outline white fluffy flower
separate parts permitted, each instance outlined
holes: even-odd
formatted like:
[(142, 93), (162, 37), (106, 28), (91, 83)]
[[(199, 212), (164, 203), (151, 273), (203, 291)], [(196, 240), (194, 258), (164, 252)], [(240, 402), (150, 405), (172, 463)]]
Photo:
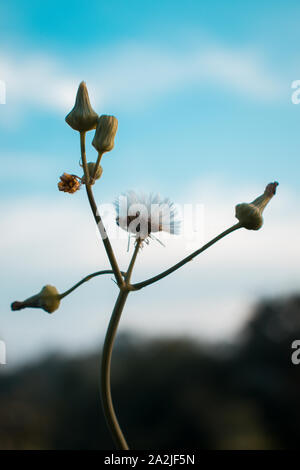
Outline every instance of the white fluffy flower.
[(176, 218), (177, 212), (173, 203), (167, 198), (161, 199), (159, 195), (150, 193), (149, 195), (139, 194), (133, 191), (129, 191), (122, 194), (114, 203), (117, 214), (116, 221), (119, 226), (134, 236), (138, 240), (148, 242), (148, 238), (155, 238), (152, 233), (164, 231), (173, 234), (179, 234), (180, 222)]

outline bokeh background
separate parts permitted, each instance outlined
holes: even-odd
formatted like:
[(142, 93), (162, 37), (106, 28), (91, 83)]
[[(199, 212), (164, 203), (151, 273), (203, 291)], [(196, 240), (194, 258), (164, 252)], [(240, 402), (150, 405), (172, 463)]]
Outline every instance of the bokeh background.
[[(265, 226), (258, 232), (239, 230), (163, 281), (130, 296), (120, 326), (113, 369), (115, 401), (133, 448), (283, 448), (296, 446), (300, 436), (297, 427), (300, 368), (291, 363), (291, 341), (300, 338), (299, 315), (299, 139), (300, 105), (292, 104), (292, 81), (300, 79), (299, 24), (300, 5), (295, 1), (184, 1), (170, 0), (146, 2), (58, 1), (46, 2), (14, 0), (0, 3), (0, 79), (6, 83), (6, 104), (0, 104), (1, 212), (1, 256), (0, 339), (6, 343), (7, 364), (0, 366), (1, 448), (110, 448), (97, 394), (97, 380), (102, 342), (117, 291), (110, 276), (94, 279), (66, 298), (54, 316), (37, 310), (10, 312), (10, 302), (27, 298), (49, 282), (62, 292), (87, 274), (109, 266), (83, 191), (70, 195), (57, 192), (57, 180), (64, 171), (81, 175), (78, 135), (63, 120), (72, 107), (79, 81), (86, 80), (93, 108), (100, 114), (115, 114), (120, 122), (114, 150), (103, 157), (104, 176), (94, 189), (98, 204), (107, 204), (128, 189), (158, 192), (182, 206), (202, 204), (201, 223), (181, 235), (165, 241), (166, 248), (154, 242), (141, 251), (132, 280), (138, 281), (158, 273), (234, 223), (234, 204), (255, 199), (270, 181), (279, 180), (278, 193), (265, 211)], [(113, 245), (123, 270), (129, 261), (126, 236), (114, 238)], [(111, 212), (104, 216), (110, 234), (116, 234)], [(88, 161), (96, 160), (96, 151), (88, 144)]]

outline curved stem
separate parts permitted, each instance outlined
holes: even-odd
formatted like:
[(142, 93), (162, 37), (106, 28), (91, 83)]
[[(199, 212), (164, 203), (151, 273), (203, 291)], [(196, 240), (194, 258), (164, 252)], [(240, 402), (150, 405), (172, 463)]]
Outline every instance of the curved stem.
[[(92, 273), (85, 277), (84, 278), (69, 289), (60, 295), (60, 299), (62, 299), (68, 295), (81, 285), (84, 283), (97, 276), (107, 274), (113, 274), (113, 271), (111, 270), (101, 270), (103, 271), (98, 271), (94, 273)], [(127, 273), (121, 272), (121, 273), (124, 277), (126, 274)]]
[(207, 249), (215, 243), (227, 235), (236, 230), (242, 227), (239, 222), (237, 223), (214, 238), (206, 244), (173, 266), (159, 274), (142, 282), (136, 283), (131, 286), (134, 290), (138, 290), (153, 283), (154, 283), (167, 276), (181, 267), (198, 255)]
[(80, 132), (81, 155), (85, 177), (86, 184), (85, 185), (88, 198), (92, 212), (93, 212), (94, 218), (99, 229), (104, 246), (112, 268), (114, 274), (118, 285), (120, 286), (124, 285), (124, 281), (122, 276), (117, 262), (109, 239), (102, 220), (99, 214), (90, 183), (90, 177), (86, 158), (85, 145), (85, 132)]
[(141, 245), (141, 241), (137, 241), (136, 246), (126, 273), (125, 278), (126, 288), (121, 288), (112, 314), (105, 338), (102, 356), (101, 371), (101, 382), (100, 386), (101, 390), (101, 396), (104, 413), (107, 423), (116, 446), (119, 450), (129, 450), (128, 446), (117, 419), (112, 402), (110, 377), (111, 361), (113, 346), (120, 318), (129, 293), (129, 286), (130, 280), (139, 249)]
[(111, 365), (111, 360), (114, 341), (116, 335), (119, 322), (129, 292), (128, 290), (120, 289), (119, 295), (115, 304), (106, 335), (103, 348), (102, 357), (100, 382), (101, 396), (103, 409), (107, 424), (116, 446), (120, 450), (128, 450), (129, 448), (124, 437), (116, 416), (112, 402), (111, 391), (110, 373)]

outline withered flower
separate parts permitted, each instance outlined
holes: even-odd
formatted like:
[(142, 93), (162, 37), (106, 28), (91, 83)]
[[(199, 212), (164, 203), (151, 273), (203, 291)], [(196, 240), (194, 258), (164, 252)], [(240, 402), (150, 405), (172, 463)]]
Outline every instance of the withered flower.
[(63, 174), (60, 178), (61, 181), (58, 183), (58, 187), (59, 191), (67, 192), (71, 194), (72, 194), (78, 190), (79, 190), (81, 185), (79, 177), (75, 175), (66, 173), (63, 173)]

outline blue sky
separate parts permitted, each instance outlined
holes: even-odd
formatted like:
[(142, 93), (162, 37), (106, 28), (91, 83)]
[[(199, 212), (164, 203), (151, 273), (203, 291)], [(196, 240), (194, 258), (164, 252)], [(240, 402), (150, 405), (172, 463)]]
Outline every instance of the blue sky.
[[(51, 318), (40, 312), (9, 313), (10, 301), (36, 293), (45, 283), (53, 283), (62, 291), (88, 273), (107, 266), (105, 254), (99, 244), (83, 191), (71, 196), (57, 192), (58, 177), (65, 171), (79, 173), (79, 136), (63, 121), (72, 106), (79, 81), (86, 80), (94, 108), (100, 114), (114, 114), (120, 120), (115, 149), (103, 158), (104, 176), (95, 191), (98, 202), (108, 203), (127, 188), (157, 191), (179, 203), (205, 204), (204, 239), (208, 239), (234, 221), (234, 204), (255, 198), (269, 181), (278, 180), (280, 184), (278, 195), (267, 210), (265, 227), (258, 233), (240, 232), (208, 253), (191, 268), (130, 299), (131, 314), (124, 318), (121, 328), (147, 334), (193, 334), (205, 340), (230, 338), (250, 315), (251, 306), (260, 296), (282, 294), (297, 290), (299, 285), (297, 264), (300, 221), (298, 212), (300, 107), (291, 103), (291, 83), (300, 78), (300, 34), (298, 22), (300, 7), (296, 1), (244, 1), (162, 1), (144, 2), (132, 1), (98, 2), (63, 1), (41, 2), (3, 1), (0, 6), (0, 79), (6, 82), (6, 105), (0, 105), (1, 210), (2, 214), (2, 285), (0, 337), (6, 341), (12, 363), (57, 348), (68, 350), (88, 347), (101, 339), (116, 292), (109, 279), (96, 281), (64, 301), (64, 306)], [(186, 247), (182, 239), (176, 239), (163, 248), (151, 245), (141, 254), (136, 273), (137, 279), (148, 276), (178, 260)], [(123, 266), (127, 263), (126, 242), (115, 241), (115, 248)], [(93, 299), (100, 295), (104, 313), (99, 319), (99, 309)], [(95, 149), (88, 147), (88, 159), (96, 158)], [(89, 321), (82, 312), (88, 305)]]

